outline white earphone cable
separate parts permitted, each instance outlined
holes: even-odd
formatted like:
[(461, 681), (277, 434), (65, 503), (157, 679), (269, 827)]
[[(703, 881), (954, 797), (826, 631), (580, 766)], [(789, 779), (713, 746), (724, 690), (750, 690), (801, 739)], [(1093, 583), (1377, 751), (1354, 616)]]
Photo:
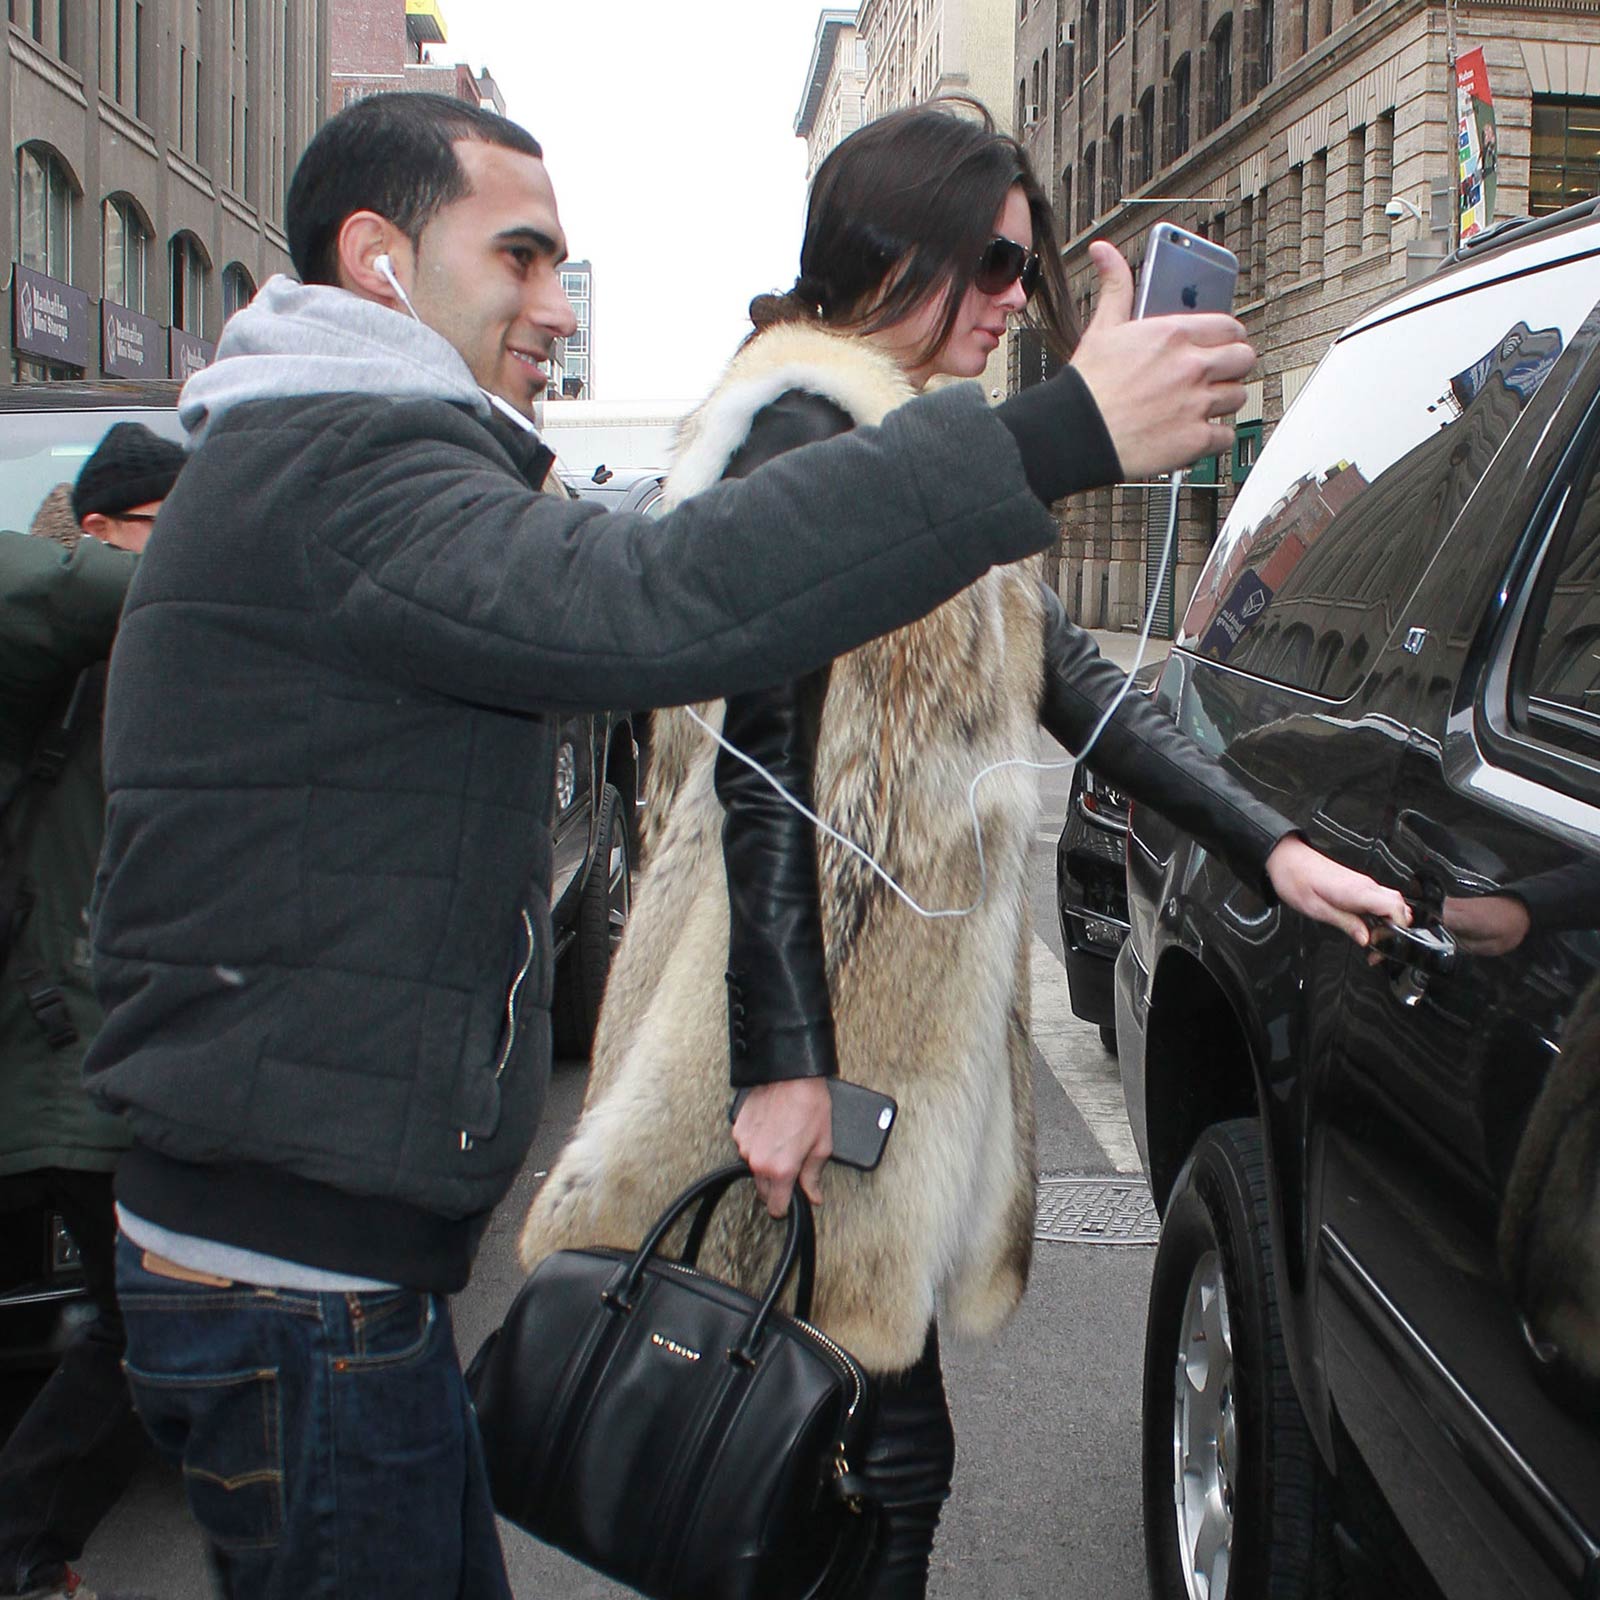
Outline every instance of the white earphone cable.
[(1180, 471), (1172, 475), (1167, 524), (1161, 558), (1140, 633), (1135, 658), (1119, 690), (1102, 713), (1080, 751), (1068, 762), (1040, 762), (1016, 756), (985, 766), (973, 778), (966, 793), (979, 869), (979, 891), (971, 906), (930, 909), (922, 906), (867, 850), (838, 831), (798, 799), (767, 768), (726, 739), (692, 707), (684, 708), (691, 720), (700, 726), (724, 751), (760, 775), (782, 799), (828, 837), (860, 858), (915, 914), (929, 920), (970, 916), (983, 906), (987, 893), (987, 869), (982, 836), (982, 825), (975, 798), (979, 784), (991, 774), (1009, 767), (1021, 767), (1041, 772), (1063, 770), (1086, 759), (1131, 688), (1142, 665), (1156, 610), (1169, 569), (1175, 542), (1179, 495), (1185, 474)]

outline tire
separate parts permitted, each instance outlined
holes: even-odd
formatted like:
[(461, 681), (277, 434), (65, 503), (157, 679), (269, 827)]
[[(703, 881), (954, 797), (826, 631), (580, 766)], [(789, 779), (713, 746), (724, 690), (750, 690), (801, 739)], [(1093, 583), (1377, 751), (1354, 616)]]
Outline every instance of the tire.
[(1163, 1222), (1150, 1293), (1144, 1372), (1143, 1427), (1144, 1518), (1147, 1562), (1152, 1600), (1319, 1600), (1336, 1592), (1328, 1482), (1293, 1386), (1282, 1334), (1270, 1240), (1265, 1156), (1259, 1123), (1243, 1119), (1214, 1125), (1203, 1133), (1180, 1175)]
[(591, 1049), (611, 961), (631, 907), (632, 848), (630, 830), (622, 814), (623, 801), (616, 787), (607, 783), (602, 794), (596, 843), (579, 903), (573, 940), (564, 956), (559, 970), (552, 1022), (556, 1056), (563, 1058), (587, 1057)]
[(1099, 1024), (1099, 1035), (1103, 1048), (1111, 1055), (1115, 1057), (1117, 1053), (1117, 1033), (1114, 1024)]

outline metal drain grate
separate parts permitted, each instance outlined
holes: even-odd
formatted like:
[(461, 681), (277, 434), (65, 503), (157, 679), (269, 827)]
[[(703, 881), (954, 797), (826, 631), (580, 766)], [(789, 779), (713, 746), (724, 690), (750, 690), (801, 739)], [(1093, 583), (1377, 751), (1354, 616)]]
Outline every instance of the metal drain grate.
[(1054, 1175), (1041, 1178), (1038, 1188), (1035, 1237), (1043, 1241), (1108, 1245), (1154, 1245), (1159, 1236), (1159, 1221), (1147, 1183), (1142, 1177), (1127, 1175)]

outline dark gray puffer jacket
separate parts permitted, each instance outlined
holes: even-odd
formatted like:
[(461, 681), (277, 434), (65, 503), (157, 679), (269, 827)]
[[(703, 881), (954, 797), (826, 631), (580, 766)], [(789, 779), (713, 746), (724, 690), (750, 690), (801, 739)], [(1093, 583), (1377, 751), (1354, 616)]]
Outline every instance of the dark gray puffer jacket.
[[(932, 608), (989, 567), (1043, 548), (1055, 526), (1028, 486), (1012, 435), (971, 385), (948, 391), (705, 494), (656, 523), (534, 493), (550, 459), (536, 439), (490, 417), (458, 355), (429, 329), (346, 294), (276, 281), (225, 332), (216, 366), (191, 383), (183, 408), (201, 443), (163, 511), (130, 594), (112, 664), (106, 719), (107, 839), (98, 888), (95, 977), (109, 1016), (85, 1067), (98, 1100), (127, 1115), (136, 1144), (119, 1171), (119, 1198), (159, 1225), (329, 1269), (446, 1291), (464, 1284), (479, 1232), (527, 1153), (548, 1078), (550, 808), (555, 712), (689, 702), (791, 678)], [(1085, 437), (1105, 437), (1086, 395)]]

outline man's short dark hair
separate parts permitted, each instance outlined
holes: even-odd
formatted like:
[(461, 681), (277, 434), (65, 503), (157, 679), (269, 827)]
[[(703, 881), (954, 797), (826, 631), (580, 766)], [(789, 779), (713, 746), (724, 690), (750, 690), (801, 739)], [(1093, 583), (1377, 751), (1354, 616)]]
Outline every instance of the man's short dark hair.
[(542, 159), (542, 146), (524, 129), (493, 112), (439, 94), (396, 92), (368, 96), (346, 107), (321, 127), (303, 153), (292, 178), (286, 205), (286, 227), (292, 259), (303, 283), (337, 284), (337, 239), (344, 220), (357, 211), (370, 210), (392, 222), (416, 245), (424, 228), (444, 206), (467, 196), (471, 187), (452, 146), (470, 138)]

